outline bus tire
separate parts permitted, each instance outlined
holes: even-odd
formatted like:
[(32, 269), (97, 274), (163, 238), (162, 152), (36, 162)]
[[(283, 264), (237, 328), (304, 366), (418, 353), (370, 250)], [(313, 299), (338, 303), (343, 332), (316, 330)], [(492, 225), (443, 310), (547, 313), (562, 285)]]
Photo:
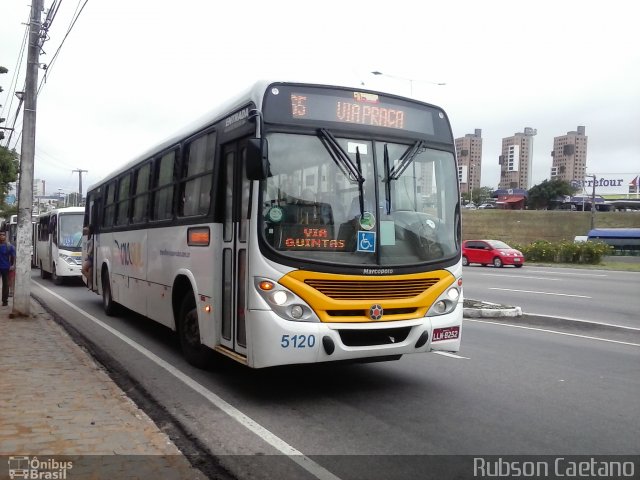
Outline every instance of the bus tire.
[(209, 348), (200, 342), (200, 336), (196, 303), (193, 295), (190, 291), (182, 301), (179, 311), (177, 330), (182, 351), (184, 358), (192, 365), (198, 368), (204, 369), (211, 365), (213, 355), (213, 351)]
[(58, 276), (56, 270), (56, 265), (54, 264), (52, 269), (51, 276), (52, 282), (56, 285), (62, 285), (63, 281), (63, 277)]
[(114, 316), (117, 312), (117, 303), (113, 299), (111, 292), (109, 275), (108, 270), (104, 270), (102, 277), (102, 288), (103, 308), (105, 312), (108, 316)]
[(50, 274), (44, 270), (42, 263), (41, 261), (40, 264), (40, 275), (41, 279), (48, 279), (50, 276)]

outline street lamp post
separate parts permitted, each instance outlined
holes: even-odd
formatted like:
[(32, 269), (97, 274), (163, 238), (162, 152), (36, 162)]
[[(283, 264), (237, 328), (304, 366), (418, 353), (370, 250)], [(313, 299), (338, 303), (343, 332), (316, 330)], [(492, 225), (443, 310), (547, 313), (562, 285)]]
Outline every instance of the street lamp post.
[(590, 229), (593, 230), (594, 229), (595, 221), (595, 202), (596, 180), (596, 174), (592, 175), (593, 182), (592, 193), (591, 206), (591, 210)]
[(470, 195), (469, 196), (469, 202), (475, 205), (473, 201), (473, 177), (472, 173), (475, 173), (475, 167), (477, 167), (477, 165), (472, 163), (469, 163), (468, 182)]

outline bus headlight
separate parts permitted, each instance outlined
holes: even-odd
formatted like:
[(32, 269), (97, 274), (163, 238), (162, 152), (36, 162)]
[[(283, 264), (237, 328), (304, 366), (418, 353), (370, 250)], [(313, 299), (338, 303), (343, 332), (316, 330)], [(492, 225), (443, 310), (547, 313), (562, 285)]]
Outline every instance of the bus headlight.
[(293, 292), (274, 281), (264, 278), (255, 278), (254, 283), (256, 290), (274, 312), (284, 319), (291, 321), (320, 322), (320, 320), (308, 304)]
[(301, 319), (304, 313), (304, 308), (300, 305), (293, 305), (291, 308), (291, 316), (295, 318), (296, 319)]
[(444, 314), (447, 310), (447, 302), (443, 300), (438, 300), (432, 307), (433, 312), (439, 315)]
[(271, 297), (273, 301), (276, 305), (281, 306), (285, 304), (287, 300), (287, 295), (284, 291), (280, 290), (279, 290), (272, 293)]
[(426, 316), (437, 316), (447, 314), (451, 312), (456, 308), (460, 295), (460, 289), (456, 286), (452, 286), (442, 293), (427, 312)]
[(59, 258), (66, 262), (68, 265), (73, 266), (77, 266), (77, 263), (75, 257), (67, 256), (69, 255), (59, 254)]

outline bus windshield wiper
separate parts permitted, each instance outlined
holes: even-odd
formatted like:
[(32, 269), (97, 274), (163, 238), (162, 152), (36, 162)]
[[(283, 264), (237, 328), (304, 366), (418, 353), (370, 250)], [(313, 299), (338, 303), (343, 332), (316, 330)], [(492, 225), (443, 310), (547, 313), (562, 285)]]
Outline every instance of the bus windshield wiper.
[(404, 172), (413, 161), (419, 152), (425, 147), (425, 143), (422, 141), (416, 141), (412, 146), (407, 149), (394, 167), (392, 171), (389, 172), (388, 177), (389, 180), (397, 180)]
[(358, 173), (360, 180), (358, 181), (359, 199), (359, 203), (361, 218), (364, 217), (364, 194), (363, 187), (364, 179), (362, 175), (362, 171), (360, 151), (358, 146), (356, 146), (356, 165)]
[(365, 179), (363, 177), (360, 168), (354, 164), (348, 154), (338, 143), (334, 136), (327, 129), (318, 129), (318, 136), (325, 147), (336, 164), (347, 178), (360, 184), (360, 190)]
[(384, 148), (384, 159), (385, 179), (383, 183), (385, 184), (385, 196), (386, 214), (390, 216), (391, 208), (391, 200), (390, 177), (389, 155), (388, 148), (388, 144), (385, 143)]

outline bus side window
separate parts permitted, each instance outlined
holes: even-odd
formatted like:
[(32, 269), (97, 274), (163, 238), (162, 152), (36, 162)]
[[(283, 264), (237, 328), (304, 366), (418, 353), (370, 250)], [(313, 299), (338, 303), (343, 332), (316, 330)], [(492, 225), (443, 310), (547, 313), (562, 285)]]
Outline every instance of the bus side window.
[(180, 193), (182, 203), (179, 214), (183, 216), (205, 215), (209, 212), (213, 171), (216, 136), (213, 132), (198, 138), (188, 144), (185, 150), (184, 163), (181, 176)]
[(152, 220), (162, 220), (172, 218), (173, 214), (172, 210), (174, 186), (173, 184), (174, 178), (174, 168), (176, 151), (172, 150), (164, 155), (154, 163), (154, 167), (155, 191), (153, 195)]
[(52, 236), (52, 243), (56, 245), (58, 244), (57, 237), (57, 224), (56, 217), (57, 216), (53, 215), (50, 217), (49, 224), (49, 229), (48, 227), (49, 232)]
[(135, 176), (133, 198), (133, 202), (132, 223), (141, 223), (147, 221), (148, 204), (149, 194), (148, 194), (151, 163), (147, 163), (135, 171)]
[(114, 180), (108, 184), (106, 188), (106, 198), (104, 210), (103, 221), (103, 226), (108, 228), (113, 226), (115, 215), (115, 210), (116, 206), (115, 201), (116, 181)]
[(115, 224), (119, 226), (126, 225), (128, 224), (129, 213), (131, 177), (129, 173), (120, 178), (118, 188), (118, 193), (116, 213)]

